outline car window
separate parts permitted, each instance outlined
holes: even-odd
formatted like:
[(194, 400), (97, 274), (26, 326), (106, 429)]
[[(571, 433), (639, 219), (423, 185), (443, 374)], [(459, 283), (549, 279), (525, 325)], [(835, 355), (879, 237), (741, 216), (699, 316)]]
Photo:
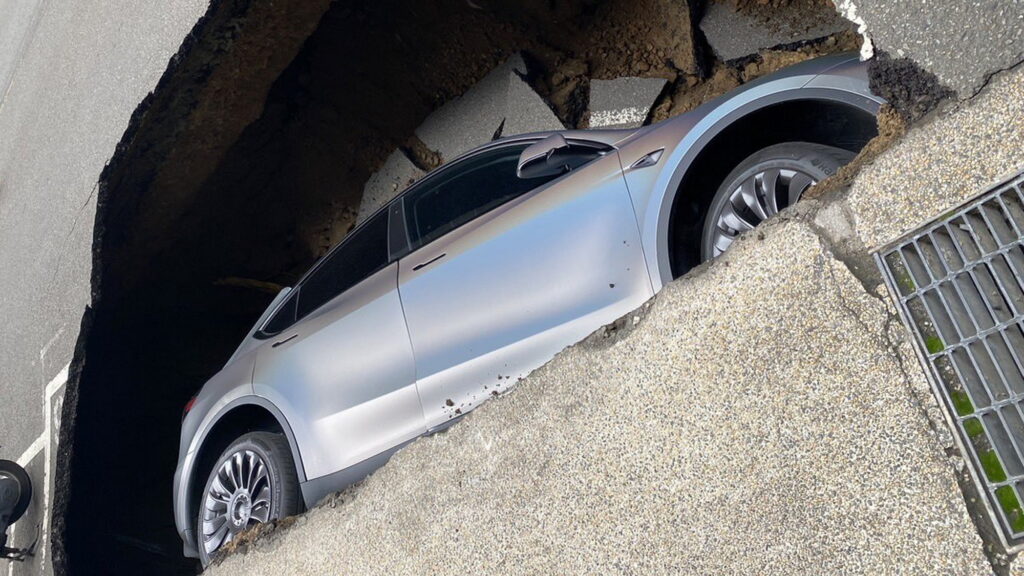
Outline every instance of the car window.
[(389, 259), (387, 239), (389, 210), (383, 210), (350, 235), (322, 261), (313, 270), (293, 291), (260, 331), (268, 336), (286, 329), (333, 298), (386, 266)]
[(348, 237), (300, 283), (295, 319), (300, 320), (333, 298), (386, 266), (389, 259), (387, 239), (389, 210), (382, 210)]
[(296, 305), (298, 298), (298, 289), (292, 291), (286, 301), (280, 305), (278, 309), (273, 316), (264, 326), (261, 331), (267, 334), (276, 334), (288, 328), (295, 322), (296, 312)]
[(471, 220), (557, 177), (521, 179), (515, 175), (520, 153), (532, 142), (524, 142), (487, 151), (468, 158), (451, 169), (424, 183), (422, 187), (410, 191), (405, 200), (406, 217), (411, 247), (417, 247), (427, 243)]

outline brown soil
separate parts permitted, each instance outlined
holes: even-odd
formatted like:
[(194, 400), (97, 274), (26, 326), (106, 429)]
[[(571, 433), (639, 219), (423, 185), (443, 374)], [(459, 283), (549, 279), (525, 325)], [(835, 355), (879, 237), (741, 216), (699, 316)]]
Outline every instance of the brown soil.
[(859, 46), (859, 36), (852, 32), (847, 31), (789, 50), (765, 50), (742, 64), (730, 64), (717, 62), (708, 78), (703, 80), (694, 75), (684, 75), (666, 92), (668, 96), (661, 101), (651, 113), (651, 122), (657, 122), (687, 112), (712, 99), (726, 93), (742, 84), (772, 73), (791, 65), (823, 55), (854, 50)]

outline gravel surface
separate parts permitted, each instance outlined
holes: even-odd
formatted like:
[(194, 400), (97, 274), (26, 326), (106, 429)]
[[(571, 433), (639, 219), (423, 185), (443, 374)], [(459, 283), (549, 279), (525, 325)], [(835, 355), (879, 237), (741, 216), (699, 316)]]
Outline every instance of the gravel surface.
[(955, 207), (1024, 168), (1024, 65), (995, 77), (987, 88), (974, 99), (911, 130), (900, 143), (863, 168), (855, 180), (848, 199), (861, 238), (870, 249), (876, 249), (940, 214)]
[(412, 444), (368, 481), (226, 559), (208, 574), (431, 574), (439, 572), (505, 574), (593, 573), (702, 574), (979, 574), (991, 573), (946, 456), (923, 411), (932, 400), (921, 372), (902, 344), (898, 355), (885, 336), (894, 311), (868, 293), (804, 223), (778, 220), (743, 241), (713, 266), (667, 286), (646, 310), (625, 319), (625, 327), (570, 348), (500, 399), (488, 403), (450, 431)]

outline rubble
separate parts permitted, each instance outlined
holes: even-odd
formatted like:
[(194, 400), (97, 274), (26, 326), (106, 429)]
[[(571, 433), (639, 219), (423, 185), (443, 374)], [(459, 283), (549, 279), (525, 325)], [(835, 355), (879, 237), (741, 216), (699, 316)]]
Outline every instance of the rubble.
[(416, 131), (416, 135), (430, 148), (439, 152), (444, 161), (449, 161), (469, 150), (487, 142), (497, 136), (506, 136), (530, 132), (565, 129), (548, 105), (522, 80), (527, 72), (523, 59), (517, 55), (495, 69), (464, 94), (445, 104), (429, 116)]
[(642, 78), (629, 77), (610, 80), (590, 80), (590, 108), (589, 127), (614, 129), (621, 128), (635, 128), (640, 126), (646, 121), (652, 104), (659, 95), (666, 84), (666, 80), (655, 78)]
[(838, 14), (831, 2), (819, 0), (803, 0), (772, 7), (755, 3), (746, 3), (741, 11), (731, 2), (720, 0), (710, 2), (699, 26), (718, 58), (727, 61), (745, 58), (762, 50), (782, 45), (794, 44), (817, 39), (840, 33), (851, 28), (851, 23)]

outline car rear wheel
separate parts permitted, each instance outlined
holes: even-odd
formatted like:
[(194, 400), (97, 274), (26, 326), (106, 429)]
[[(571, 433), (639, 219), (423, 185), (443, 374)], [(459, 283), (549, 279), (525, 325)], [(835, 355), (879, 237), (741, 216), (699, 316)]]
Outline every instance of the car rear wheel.
[(198, 546), (203, 567), (208, 566), (215, 553), (246, 529), (300, 512), (301, 496), (293, 458), (286, 438), (281, 434), (266, 432), (251, 432), (240, 437), (225, 450), (212, 469), (204, 489), (197, 522)]
[(725, 179), (713, 198), (706, 217), (702, 239), (701, 254), (703, 262), (722, 254), (739, 235), (794, 203), (814, 184), (835, 173), (837, 169), (851, 160), (855, 154), (843, 149), (806, 142), (788, 142), (767, 147), (746, 158)]

